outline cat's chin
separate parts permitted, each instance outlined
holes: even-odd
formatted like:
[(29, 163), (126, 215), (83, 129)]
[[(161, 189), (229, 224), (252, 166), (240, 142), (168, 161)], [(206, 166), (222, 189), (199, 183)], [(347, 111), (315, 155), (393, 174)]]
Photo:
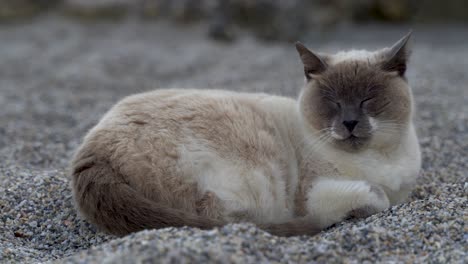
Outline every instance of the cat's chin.
[(354, 135), (351, 135), (346, 138), (342, 139), (335, 139), (334, 142), (334, 146), (337, 148), (350, 152), (356, 152), (364, 149), (368, 146), (370, 141), (370, 137), (358, 137)]

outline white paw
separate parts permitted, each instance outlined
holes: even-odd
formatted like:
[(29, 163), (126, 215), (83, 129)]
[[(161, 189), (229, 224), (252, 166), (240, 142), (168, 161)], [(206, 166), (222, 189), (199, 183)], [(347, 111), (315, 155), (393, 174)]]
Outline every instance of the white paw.
[(376, 185), (372, 185), (370, 184), (367, 192), (362, 194), (362, 196), (353, 207), (352, 211), (349, 211), (348, 216), (359, 218), (365, 218), (369, 216), (380, 212), (385, 210), (390, 207), (390, 203), (388, 198), (384, 190), (380, 187)]

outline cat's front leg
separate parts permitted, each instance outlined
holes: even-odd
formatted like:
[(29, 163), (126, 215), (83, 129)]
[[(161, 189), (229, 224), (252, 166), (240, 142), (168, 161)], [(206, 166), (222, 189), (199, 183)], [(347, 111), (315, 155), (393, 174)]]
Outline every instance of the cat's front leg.
[(324, 228), (341, 221), (347, 217), (351, 216), (358, 217), (366, 217), (384, 210), (390, 206), (389, 200), (386, 194), (382, 188), (364, 181), (343, 180), (339, 179), (320, 178), (314, 182), (307, 194), (307, 208), (310, 215), (320, 224), (321, 228)]

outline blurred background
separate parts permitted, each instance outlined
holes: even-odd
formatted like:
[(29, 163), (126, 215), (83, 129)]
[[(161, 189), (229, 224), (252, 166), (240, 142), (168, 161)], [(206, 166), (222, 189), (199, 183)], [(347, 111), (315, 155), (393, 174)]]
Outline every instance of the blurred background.
[[(417, 103), (425, 109), (441, 109), (437, 104), (452, 107), (447, 96), (454, 96), (462, 106), (466, 105), (459, 95), (468, 93), (466, 77), (468, 66), (468, 3), (463, 0), (431, 1), (427, 0), (177, 0), (0, 0), (0, 158), (32, 162), (46, 167), (53, 163), (65, 165), (84, 134), (115, 102), (126, 95), (159, 88), (211, 88), (253, 92), (264, 92), (296, 97), (304, 79), (302, 66), (292, 43), (299, 40), (313, 50), (327, 52), (353, 48), (374, 50), (391, 45), (411, 29), (413, 49), (408, 75), (416, 96)], [(57, 153), (63, 153), (62, 159), (58, 160)], [(434, 118), (429, 112), (424, 118)], [(13, 150), (2, 146), (15, 146)]]
[(234, 41), (241, 33), (250, 32), (260, 39), (267, 40), (295, 40), (311, 31), (329, 31), (344, 24), (355, 23), (361, 24), (378, 23), (415, 23), (419, 24), (462, 23), (468, 22), (468, 3), (462, 0), (345, 0), (0, 0), (0, 22), (4, 23), (26, 21), (42, 14), (55, 13), (71, 18), (86, 21), (95, 20), (117, 20), (134, 17), (146, 20), (167, 20), (175, 22), (181, 25), (190, 25), (196, 23), (204, 23), (207, 36), (220, 41)]

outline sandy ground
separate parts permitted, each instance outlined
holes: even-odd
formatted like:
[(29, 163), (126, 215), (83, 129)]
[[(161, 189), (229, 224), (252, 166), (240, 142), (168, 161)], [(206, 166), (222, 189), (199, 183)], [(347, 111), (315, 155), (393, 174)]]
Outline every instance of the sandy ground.
[[(249, 262), (301, 262), (314, 261), (328, 263), (340, 262), (359, 263), (381, 261), (406, 262), (462, 263), (468, 261), (467, 209), (468, 175), (468, 30), (460, 26), (448, 27), (414, 28), (414, 51), (408, 75), (413, 88), (418, 109), (415, 117), (423, 153), (423, 171), (410, 201), (363, 220), (342, 223), (313, 237), (277, 238), (247, 224), (229, 225), (220, 229), (204, 231), (188, 228), (145, 231), (121, 238), (105, 235), (77, 217), (72, 204), (66, 168), (71, 155), (88, 129), (92, 127), (108, 108), (125, 95), (163, 87), (202, 88), (221, 88), (239, 91), (265, 92), (295, 97), (303, 81), (301, 65), (292, 44), (265, 44), (247, 36), (242, 37), (233, 44), (219, 44), (206, 39), (204, 31), (200, 27), (184, 28), (162, 22), (148, 23), (129, 21), (113, 24), (80, 24), (54, 17), (45, 17), (24, 25), (2, 25), (0, 31), (0, 262), (41, 262), (50, 260), (76, 262), (116, 262), (155, 260), (168, 263), (176, 261)], [(376, 49), (392, 43), (405, 33), (406, 27), (375, 26), (343, 28), (332, 34), (311, 34), (302, 40), (315, 50), (330, 51), (352, 47)]]

